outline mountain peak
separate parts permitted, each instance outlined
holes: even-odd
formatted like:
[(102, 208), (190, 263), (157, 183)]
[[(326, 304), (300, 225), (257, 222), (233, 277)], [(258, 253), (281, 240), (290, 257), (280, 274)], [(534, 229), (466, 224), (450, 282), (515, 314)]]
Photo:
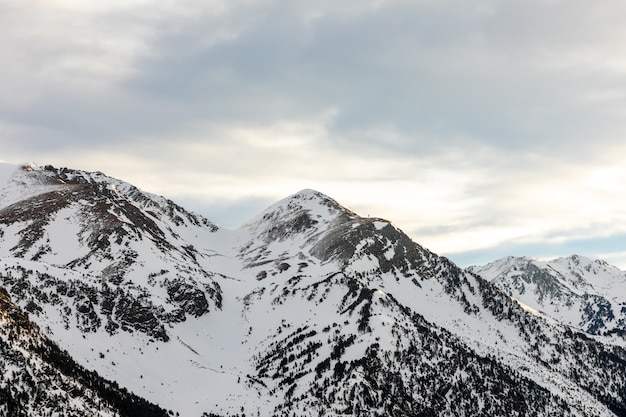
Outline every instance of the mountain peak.
[(292, 234), (307, 231), (316, 231), (342, 219), (346, 220), (359, 217), (356, 213), (342, 205), (330, 197), (318, 191), (310, 189), (304, 189), (283, 199), (272, 205), (242, 226), (243, 229), (255, 230), (257, 235), (268, 235), (272, 239), (285, 237)]
[(326, 195), (316, 190), (308, 188), (305, 188), (293, 194), (291, 197), (306, 198), (329, 198)]
[(325, 194), (316, 190), (310, 189), (303, 189), (294, 194), (285, 198), (271, 207), (285, 205), (290, 209), (302, 209), (314, 211), (318, 210), (320, 207), (324, 207), (333, 211), (337, 211), (353, 215), (357, 215), (351, 210), (344, 206), (332, 198)]

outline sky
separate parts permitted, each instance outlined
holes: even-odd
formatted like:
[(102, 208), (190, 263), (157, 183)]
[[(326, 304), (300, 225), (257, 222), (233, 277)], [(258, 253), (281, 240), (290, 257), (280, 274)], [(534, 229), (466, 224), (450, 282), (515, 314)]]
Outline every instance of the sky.
[(377, 0), (311, 1), (261, 0), (113, 0), (95, 3), (82, 0), (0, 0), (0, 160), (13, 163), (33, 162), (102, 172), (129, 182), (146, 191), (161, 194), (223, 226), (233, 229), (276, 201), (307, 187), (321, 191), (363, 215), (389, 219), (418, 243), (462, 266), (482, 264), (507, 255), (553, 258), (575, 253), (605, 260), (626, 270), (626, 1)]

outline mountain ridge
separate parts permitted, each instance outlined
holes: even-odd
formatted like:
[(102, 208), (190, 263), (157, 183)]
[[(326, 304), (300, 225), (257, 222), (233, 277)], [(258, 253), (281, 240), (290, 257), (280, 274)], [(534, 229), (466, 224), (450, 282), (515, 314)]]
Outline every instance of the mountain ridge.
[(65, 182), (45, 185), (45, 193), (33, 199), (5, 184), (0, 191), (0, 283), (41, 328), (83, 365), (127, 387), (140, 396), (184, 415), (356, 415), (500, 415), (504, 414), (534, 415), (613, 416), (626, 414), (626, 353), (622, 347), (604, 342), (529, 309), (486, 280), (423, 248), (386, 219), (363, 217), (319, 192), (305, 189), (276, 203), (237, 229), (223, 229), (171, 202), (99, 173), (31, 166), (15, 175), (23, 186), (40, 190), (41, 177)]

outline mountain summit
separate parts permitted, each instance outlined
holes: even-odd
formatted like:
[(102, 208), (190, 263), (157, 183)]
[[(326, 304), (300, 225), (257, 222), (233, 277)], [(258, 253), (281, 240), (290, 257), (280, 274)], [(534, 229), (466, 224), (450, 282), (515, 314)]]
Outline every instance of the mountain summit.
[(159, 406), (184, 416), (315, 415), (393, 416), (504, 415), (614, 416), (626, 414), (626, 350), (602, 335), (592, 339), (584, 332), (551, 318), (515, 300), (487, 280), (421, 247), (387, 220), (362, 217), (317, 191), (304, 190), (278, 202), (236, 230), (224, 229), (162, 197), (155, 196), (100, 173), (30, 165), (0, 170), (0, 284), (51, 340), (59, 344), (76, 362)]

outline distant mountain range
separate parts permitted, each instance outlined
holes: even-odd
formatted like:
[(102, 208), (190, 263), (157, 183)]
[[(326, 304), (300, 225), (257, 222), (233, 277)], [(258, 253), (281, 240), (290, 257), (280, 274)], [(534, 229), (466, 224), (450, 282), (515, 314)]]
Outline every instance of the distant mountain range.
[(559, 321), (594, 335), (619, 336), (616, 341), (622, 340), (626, 332), (626, 273), (600, 260), (594, 260), (578, 255), (574, 255), (566, 258), (561, 258), (550, 261), (542, 261), (525, 257), (507, 257), (481, 267), (471, 267), (469, 270), (480, 275), (494, 284), (511, 296), (529, 306)]
[(185, 416), (299, 416), (342, 415), (365, 416), (546, 416), (626, 416), (626, 351), (624, 347), (624, 273), (604, 263), (576, 256), (545, 263), (525, 258), (506, 258), (488, 265), (464, 270), (420, 246), (387, 220), (360, 216), (331, 198), (313, 190), (304, 190), (276, 203), (236, 230), (224, 229), (166, 199), (142, 191), (129, 184), (102, 174), (49, 166), (0, 164), (0, 288), (0, 320), (3, 375), (0, 381), (0, 409), (11, 415), (52, 415), (60, 409), (71, 415), (158, 415), (163, 412)]

